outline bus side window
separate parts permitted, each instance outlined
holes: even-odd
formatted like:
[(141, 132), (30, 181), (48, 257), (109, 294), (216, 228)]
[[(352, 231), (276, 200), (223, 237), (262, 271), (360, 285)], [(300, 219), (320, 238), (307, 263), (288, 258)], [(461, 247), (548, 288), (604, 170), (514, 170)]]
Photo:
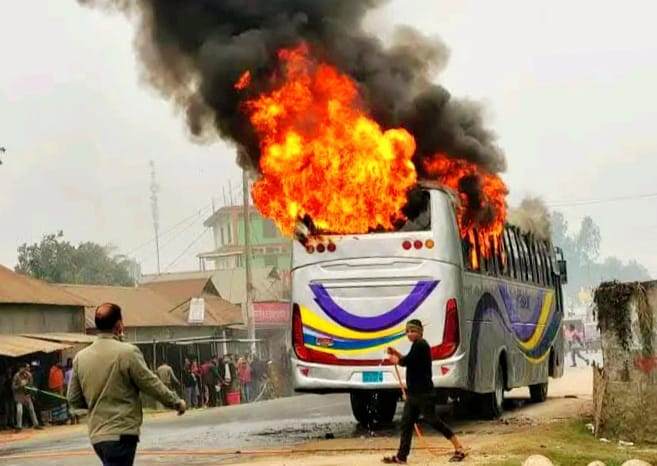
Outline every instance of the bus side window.
[(521, 280), (522, 278), (521, 271), (519, 250), (518, 249), (514, 231), (512, 227), (508, 227), (506, 232), (509, 245), (509, 250), (511, 253), (511, 257), (513, 265), (512, 270), (512, 276), (514, 279)]
[(504, 247), (506, 262), (506, 273), (505, 275), (511, 278), (515, 278), (515, 274), (513, 258), (512, 252), (508, 236), (508, 230), (505, 226), (502, 239)]
[(521, 246), (521, 242), (519, 236), (519, 232), (513, 226), (511, 232), (512, 241), (514, 242), (516, 255), (518, 262), (518, 279), (522, 281), (526, 281), (526, 271), (525, 260)]
[(508, 277), (509, 275), (509, 257), (507, 252), (505, 243), (504, 238), (504, 230), (499, 237), (494, 238), (495, 251), (498, 267), (498, 274)]
[(534, 239), (534, 248), (537, 265), (538, 270), (539, 284), (545, 286), (545, 277), (543, 265), (543, 259), (541, 250), (540, 245), (540, 241)]
[(517, 228), (514, 228), (516, 234), (516, 238), (518, 243), (519, 253), (521, 261), (521, 273), (523, 281), (532, 281), (531, 270), (529, 262), (529, 256), (524, 236)]
[(554, 276), (552, 273), (552, 256), (550, 253), (551, 248), (549, 243), (544, 243), (543, 245), (545, 257), (545, 270), (547, 274), (548, 280), (548, 285), (553, 286), (554, 284)]
[(466, 237), (462, 239), (462, 245), (464, 260), (465, 265), (467, 270), (474, 271), (480, 271), (479, 260), (479, 256), (477, 250), (477, 245), (475, 240), (476, 234), (471, 231)]
[(528, 282), (535, 282), (535, 277), (534, 266), (532, 254), (530, 248), (529, 235), (521, 235), (521, 239), (522, 245), (526, 259), (527, 277)]

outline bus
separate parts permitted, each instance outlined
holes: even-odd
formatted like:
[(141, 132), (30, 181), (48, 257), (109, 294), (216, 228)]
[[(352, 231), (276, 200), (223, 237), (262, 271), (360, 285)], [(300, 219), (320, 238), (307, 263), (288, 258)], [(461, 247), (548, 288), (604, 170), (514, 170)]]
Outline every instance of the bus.
[[(405, 335), (405, 321), (414, 318), (420, 319), (425, 327), (424, 336), (431, 348), (433, 379), (437, 400), (447, 402), (448, 398), (475, 406), (480, 415), (490, 418), (499, 417), (503, 410), (504, 392), (517, 387), (528, 387), (532, 401), (539, 402), (546, 400), (549, 377), (561, 377), (564, 368), (563, 305), (562, 284), (566, 277), (566, 265), (560, 252), (547, 240), (540, 240), (507, 223), (492, 254), (483, 255), (476, 231), (462, 239), (457, 223), (457, 201), (452, 193), (434, 185), (426, 184), (417, 191), (415, 211), (397, 231), (347, 235), (325, 235), (294, 242), (292, 276), (292, 332), (290, 358), (295, 391), (310, 393), (349, 393), (354, 418), (364, 426), (392, 422), (400, 395), (400, 384), (393, 366), (386, 360), (385, 348), (392, 345), (404, 355), (411, 347)], [(403, 381), (405, 368), (399, 368)]]

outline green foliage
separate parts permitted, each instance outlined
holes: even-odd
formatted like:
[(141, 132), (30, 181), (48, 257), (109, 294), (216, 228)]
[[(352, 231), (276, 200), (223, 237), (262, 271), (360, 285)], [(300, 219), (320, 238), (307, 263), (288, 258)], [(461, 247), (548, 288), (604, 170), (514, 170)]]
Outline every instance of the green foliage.
[(571, 301), (577, 300), (577, 294), (582, 288), (589, 289), (595, 288), (600, 282), (617, 280), (622, 282), (633, 281), (644, 281), (650, 279), (650, 274), (644, 266), (634, 260), (625, 263), (616, 257), (610, 257), (600, 260), (600, 247), (602, 236), (599, 228), (590, 217), (585, 217), (576, 232), (570, 233), (568, 223), (560, 212), (551, 212), (551, 227), (553, 244), (563, 249), (565, 258), (568, 262), (569, 282), (565, 289), (565, 293)]
[(17, 272), (50, 282), (57, 283), (113, 285), (133, 286), (135, 282), (135, 272), (138, 268), (137, 264), (124, 256), (111, 255), (113, 248), (90, 242), (85, 242), (75, 246), (64, 240), (63, 232), (59, 231), (55, 234), (45, 234), (40, 242), (29, 245), (25, 243), (18, 248), (18, 265), (14, 268)]

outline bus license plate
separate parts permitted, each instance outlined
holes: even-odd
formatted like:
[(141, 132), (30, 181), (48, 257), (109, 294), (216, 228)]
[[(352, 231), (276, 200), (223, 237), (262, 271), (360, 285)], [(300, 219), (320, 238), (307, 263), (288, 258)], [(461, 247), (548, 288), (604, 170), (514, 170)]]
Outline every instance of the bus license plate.
[(380, 371), (377, 371), (373, 372), (364, 372), (362, 373), (363, 383), (379, 383), (383, 382), (383, 373)]

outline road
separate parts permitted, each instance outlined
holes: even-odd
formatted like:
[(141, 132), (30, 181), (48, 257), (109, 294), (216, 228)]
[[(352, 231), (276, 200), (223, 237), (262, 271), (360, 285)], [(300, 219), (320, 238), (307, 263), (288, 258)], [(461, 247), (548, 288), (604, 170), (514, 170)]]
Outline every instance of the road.
[[(310, 464), (303, 461), (297, 463), (295, 457), (300, 451), (319, 448), (331, 451), (376, 450), (375, 457), (380, 457), (378, 450), (395, 448), (399, 435), (396, 425), (378, 432), (368, 432), (357, 426), (351, 415), (348, 395), (306, 395), (246, 405), (192, 411), (180, 417), (171, 412), (148, 416), (143, 429), (136, 465), (156, 465), (283, 464)], [(507, 394), (507, 412), (501, 421), (490, 422), (458, 418), (450, 420), (456, 431), (466, 436), (479, 432), (488, 432), (500, 425), (531, 423), (535, 421), (574, 416), (583, 409), (590, 399), (591, 389), (591, 370), (587, 368), (569, 369), (564, 378), (551, 382), (548, 402), (538, 405), (527, 404), (527, 390), (516, 390)], [(98, 464), (89, 445), (84, 426), (64, 426), (19, 436), (0, 436), (0, 466), (18, 465), (23, 466), (49, 465), (76, 466)], [(398, 406), (398, 419), (402, 405)], [(274, 458), (287, 458), (284, 462)]]

